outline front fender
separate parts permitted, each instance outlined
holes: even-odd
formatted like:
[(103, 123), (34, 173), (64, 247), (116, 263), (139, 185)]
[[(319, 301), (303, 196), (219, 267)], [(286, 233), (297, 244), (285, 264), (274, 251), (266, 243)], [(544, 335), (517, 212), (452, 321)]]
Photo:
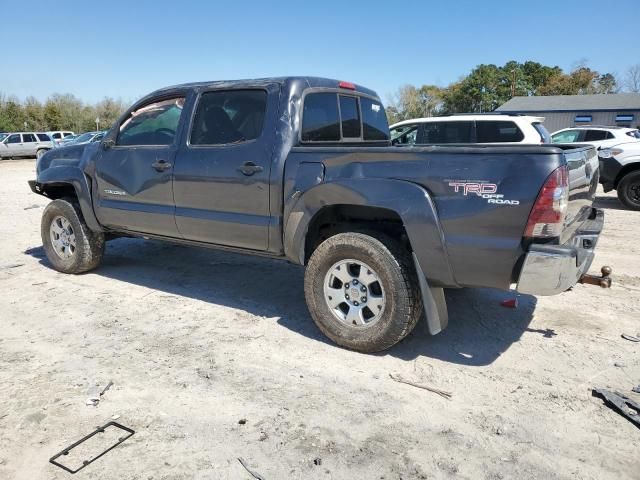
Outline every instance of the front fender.
[(96, 218), (93, 208), (90, 191), (90, 186), (87, 177), (76, 162), (69, 164), (60, 163), (56, 165), (40, 171), (35, 182), (30, 182), (33, 192), (41, 194), (47, 197), (46, 190), (68, 185), (72, 186), (76, 194), (78, 202), (87, 226), (93, 231), (99, 232), (103, 230)]
[(449, 263), (443, 232), (437, 214), (435, 206), (429, 192), (420, 186), (403, 180), (387, 179), (350, 178), (317, 185), (302, 194), (291, 208), (286, 217), (284, 233), (284, 243), (285, 255), (293, 262), (303, 264), (305, 259), (305, 241), (309, 226), (315, 216), (325, 207), (337, 205), (353, 205), (388, 209), (398, 214), (402, 221), (413, 251), (420, 268), (428, 280), (430, 286), (441, 287), (454, 287), (458, 286)]

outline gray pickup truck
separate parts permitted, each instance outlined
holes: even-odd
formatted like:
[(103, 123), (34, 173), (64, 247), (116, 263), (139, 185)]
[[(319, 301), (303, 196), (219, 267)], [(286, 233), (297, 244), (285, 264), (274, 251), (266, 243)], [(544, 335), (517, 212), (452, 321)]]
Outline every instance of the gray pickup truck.
[(484, 287), (508, 289), (516, 283), (518, 292), (541, 295), (560, 294), (586, 278), (604, 285), (608, 278), (586, 276), (603, 224), (603, 212), (591, 207), (598, 182), (598, 160), (592, 148), (554, 145), (524, 146), (471, 146), (391, 147), (384, 108), (375, 92), (351, 83), (308, 76), (186, 84), (155, 91), (132, 106), (99, 143), (59, 148), (46, 153), (37, 163), (37, 179), (29, 182), (32, 191), (52, 199), (43, 213), (41, 233), (46, 255), (55, 269), (67, 273), (81, 273), (99, 266), (105, 250), (105, 240), (119, 236), (135, 236), (280, 258), (305, 266), (305, 296), (313, 320), (330, 339), (347, 348), (365, 352), (386, 350), (409, 334), (423, 315), (432, 335), (444, 330), (448, 317), (443, 288)]

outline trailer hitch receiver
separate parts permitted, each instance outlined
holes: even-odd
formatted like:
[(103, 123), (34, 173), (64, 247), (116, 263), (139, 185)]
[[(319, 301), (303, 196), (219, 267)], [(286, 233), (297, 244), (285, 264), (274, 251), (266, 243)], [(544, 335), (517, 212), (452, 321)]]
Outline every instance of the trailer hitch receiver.
[(602, 266), (601, 271), (602, 275), (600, 276), (587, 274), (583, 274), (579, 279), (579, 283), (599, 286), (602, 288), (610, 288), (612, 282), (610, 276), (612, 272), (611, 267), (607, 266)]

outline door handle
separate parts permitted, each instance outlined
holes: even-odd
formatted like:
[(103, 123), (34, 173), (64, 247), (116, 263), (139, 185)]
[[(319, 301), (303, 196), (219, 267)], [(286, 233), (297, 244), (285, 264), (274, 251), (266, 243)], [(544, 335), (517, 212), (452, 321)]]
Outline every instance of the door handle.
[(158, 160), (151, 165), (156, 171), (161, 172), (162, 172), (172, 167), (172, 164), (164, 160)]
[(259, 172), (263, 171), (263, 167), (259, 166), (252, 162), (245, 162), (242, 166), (237, 169), (245, 176), (250, 176), (258, 172)]

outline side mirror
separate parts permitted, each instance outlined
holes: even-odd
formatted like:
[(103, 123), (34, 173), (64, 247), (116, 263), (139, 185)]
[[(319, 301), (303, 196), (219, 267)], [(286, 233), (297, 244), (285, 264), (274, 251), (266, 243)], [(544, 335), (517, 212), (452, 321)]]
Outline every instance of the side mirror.
[(101, 142), (102, 149), (104, 150), (108, 150), (109, 149), (115, 145), (115, 141), (110, 139), (106, 139)]

